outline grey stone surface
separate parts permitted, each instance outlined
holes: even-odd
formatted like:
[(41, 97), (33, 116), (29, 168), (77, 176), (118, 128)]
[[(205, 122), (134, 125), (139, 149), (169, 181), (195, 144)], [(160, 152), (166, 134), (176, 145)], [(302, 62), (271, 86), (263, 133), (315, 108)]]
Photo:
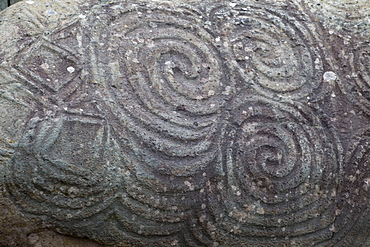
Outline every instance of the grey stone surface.
[(6, 8), (7, 7), (8, 7), (7, 1), (1, 0), (0, 3), (0, 11)]
[(12, 5), (16, 3), (20, 2), (20, 0), (10, 0), (10, 4)]
[(99, 246), (87, 238), (107, 246), (369, 246), (370, 143), (370, 5), (368, 1), (194, 1), (66, 1), (24, 1), (0, 13), (0, 176), (2, 212), (0, 231), (0, 244), (8, 246)]

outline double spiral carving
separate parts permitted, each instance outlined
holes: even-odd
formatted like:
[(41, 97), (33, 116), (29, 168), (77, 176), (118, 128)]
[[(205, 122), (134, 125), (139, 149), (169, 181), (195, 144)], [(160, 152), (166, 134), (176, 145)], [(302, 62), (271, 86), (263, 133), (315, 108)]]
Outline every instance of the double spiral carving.
[[(123, 18), (111, 23), (114, 34), (121, 34), (111, 36), (107, 44), (107, 49), (119, 54), (124, 58), (117, 61), (115, 57), (111, 61), (110, 80), (106, 81), (107, 90), (114, 103), (111, 112), (120, 119), (121, 126), (125, 127), (145, 145), (145, 149), (157, 152), (166, 162), (151, 162), (155, 168), (174, 175), (190, 175), (205, 167), (215, 156), (214, 143), (217, 138), (217, 120), (221, 108), (232, 93), (232, 83), (228, 83), (226, 69), (222, 66), (223, 61), (219, 53), (212, 43), (212, 36), (193, 22), (195, 21), (176, 17), (176, 13), (154, 10), (150, 14), (143, 16), (133, 13), (125, 13)], [(120, 44), (115, 48), (108, 48), (115, 44)], [(158, 156), (152, 153), (154, 157)]]
[[(301, 244), (322, 241), (329, 238), (334, 230), (335, 210), (337, 199), (337, 191), (341, 174), (341, 168), (339, 164), (338, 149), (334, 141), (335, 137), (323, 127), (319, 119), (307, 108), (301, 105), (278, 104), (272, 101), (251, 97), (239, 105), (237, 104), (224, 137), (225, 141), (223, 159), (223, 168), (226, 176), (210, 185), (203, 213), (198, 216), (203, 225), (203, 230), (216, 239), (230, 235), (225, 242), (231, 241), (235, 238), (250, 242), (261, 243), (271, 236), (281, 241), (288, 237)], [(312, 238), (301, 240), (300, 235), (312, 234)], [(297, 231), (302, 225), (306, 225), (304, 229)]]
[[(368, 130), (354, 138), (339, 132), (335, 122), (349, 121), (330, 108), (335, 102), (334, 97), (347, 97), (368, 110), (369, 58), (367, 46), (357, 46), (350, 65), (366, 72), (353, 77), (354, 84), (338, 84), (344, 95), (335, 87), (334, 72), (324, 73), (330, 64), (314, 26), (305, 23), (310, 17), (294, 4), (290, 12), (257, 4), (209, 3), (196, 7), (158, 3), (110, 3), (93, 7), (90, 14), (44, 38), (55, 51), (73, 56), (73, 63), (67, 67), (54, 63), (55, 71), (73, 74), (77, 80), (58, 84), (57, 93), (45, 101), (35, 104), (33, 115), (26, 121), (23, 136), (8, 164), (9, 171), (7, 181), (9, 193), (22, 210), (33, 215), (44, 215), (57, 226), (79, 233), (88, 232), (89, 236), (108, 244), (130, 243), (136, 246), (168, 246), (285, 245), (330, 245), (351, 241), (362, 224), (361, 219), (367, 215), (368, 193)], [(20, 56), (12, 62), (20, 61), (18, 77), (27, 80), (26, 86), (48, 85), (48, 81), (41, 72), (35, 82), (24, 57)], [(80, 45), (77, 49), (68, 49), (68, 43)], [(49, 91), (38, 91), (40, 98)], [(99, 232), (96, 225), (109, 230)], [(78, 74), (72, 73), (78, 63)], [(84, 56), (75, 55), (78, 49)], [(48, 55), (40, 48), (40, 55)], [(42, 66), (47, 69), (47, 58)], [(354, 139), (355, 145), (347, 144)]]
[[(130, 232), (160, 235), (174, 234), (179, 232), (197, 200), (197, 195), (204, 186), (212, 166), (218, 159), (218, 144), (219, 140), (221, 109), (234, 92), (234, 87), (229, 77), (219, 50), (213, 45), (213, 35), (196, 23), (201, 22), (197, 14), (190, 10), (175, 11), (170, 9), (158, 9), (154, 7), (150, 11), (146, 8), (117, 10), (117, 17), (104, 24), (112, 28), (112, 36), (98, 38), (104, 43), (103, 48), (95, 53), (96, 63), (109, 76), (102, 81), (111, 103), (104, 106), (112, 121), (117, 138), (126, 140), (120, 144), (127, 163), (126, 169), (132, 172), (123, 178), (126, 195), (119, 199), (123, 206), (128, 209), (127, 213), (135, 212), (138, 220), (127, 220), (125, 208), (119, 210), (121, 226)], [(106, 59), (102, 59), (104, 51), (110, 51)]]

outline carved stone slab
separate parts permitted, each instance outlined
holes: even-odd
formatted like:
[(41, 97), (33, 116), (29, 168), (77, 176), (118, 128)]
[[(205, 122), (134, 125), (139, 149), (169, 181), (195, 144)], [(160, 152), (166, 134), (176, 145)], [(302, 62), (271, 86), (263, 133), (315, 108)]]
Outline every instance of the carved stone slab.
[(368, 0), (350, 1), (165, 1), (69, 1), (56, 0), (52, 1), (24, 1), (0, 13), (0, 181), (6, 188), (6, 194), (26, 219), (37, 219), (59, 232), (92, 239), (109, 246), (255, 246), (365, 246), (370, 232), (369, 198), (370, 194), (370, 7)]

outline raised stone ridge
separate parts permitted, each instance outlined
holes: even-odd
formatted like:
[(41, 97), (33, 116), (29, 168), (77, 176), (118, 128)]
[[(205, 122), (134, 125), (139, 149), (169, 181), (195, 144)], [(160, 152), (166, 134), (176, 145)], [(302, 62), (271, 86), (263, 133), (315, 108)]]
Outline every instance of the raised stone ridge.
[(369, 206), (370, 192), (370, 4), (368, 0), (350, 1), (279, 1), (137, 1), (81, 1), (22, 1), (0, 13), (0, 184), (23, 219), (40, 221), (50, 229), (73, 236), (89, 238), (107, 246), (369, 246), (370, 222)]

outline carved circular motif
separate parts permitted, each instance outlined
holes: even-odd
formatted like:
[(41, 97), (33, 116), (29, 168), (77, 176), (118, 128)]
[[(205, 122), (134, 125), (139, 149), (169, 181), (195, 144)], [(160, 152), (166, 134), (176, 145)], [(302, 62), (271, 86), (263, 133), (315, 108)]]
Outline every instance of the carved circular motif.
[(306, 97), (315, 92), (323, 92), (325, 85), (322, 84), (323, 67), (322, 54), (321, 50), (315, 45), (315, 38), (311, 32), (302, 22), (298, 22), (294, 17), (285, 16), (278, 12), (272, 10), (259, 7), (244, 5), (237, 5), (233, 8), (220, 8), (215, 10), (212, 14), (213, 27), (220, 36), (222, 42), (227, 44), (231, 54), (230, 59), (234, 68), (241, 76), (245, 87), (251, 86), (259, 92), (266, 96), (274, 98), (295, 99)]
[[(289, 239), (300, 245), (311, 243), (317, 244), (331, 238), (337, 224), (336, 219), (336, 212), (340, 187), (341, 171), (339, 153), (340, 149), (333, 134), (324, 129), (320, 121), (309, 108), (299, 105), (278, 104), (271, 101), (252, 97), (236, 107), (226, 131), (223, 159), (223, 168), (226, 174), (221, 180), (211, 184), (205, 205), (204, 215), (200, 214), (199, 219), (203, 227), (203, 231), (216, 238), (225, 238), (232, 243), (234, 238), (239, 239), (252, 243), (267, 243), (265, 239), (272, 236), (277, 243), (285, 239)], [(301, 224), (305, 224), (305, 228), (297, 231)], [(311, 237), (304, 236), (311, 233)]]
[[(338, 56), (324, 46), (332, 45), (319, 35), (325, 32), (320, 25), (312, 21), (304, 3), (291, 3), (287, 9), (282, 0), (277, 4), (203, 2), (185, 3), (131, 1), (82, 4), (71, 8), (68, 2), (56, 2), (18, 11), (15, 16), (28, 21), (26, 26), (18, 25), (18, 35), (11, 33), (19, 46), (0, 57), (0, 164), (4, 164), (7, 190), (10, 197), (20, 210), (30, 216), (35, 216), (71, 234), (87, 236), (108, 245), (131, 244), (135, 246), (347, 246), (351, 243), (363, 244), (368, 236), (368, 211), (370, 179), (368, 149), (370, 120), (367, 115), (353, 111), (359, 106), (368, 114), (370, 74), (368, 45), (365, 41), (347, 49), (353, 74), (346, 78), (330, 58)], [(7, 38), (0, 50), (11, 47)], [(47, 16), (48, 21), (42, 22), (34, 16)], [(339, 8), (335, 2), (329, 2), (330, 6)], [(6, 28), (0, 24), (0, 34)]]

